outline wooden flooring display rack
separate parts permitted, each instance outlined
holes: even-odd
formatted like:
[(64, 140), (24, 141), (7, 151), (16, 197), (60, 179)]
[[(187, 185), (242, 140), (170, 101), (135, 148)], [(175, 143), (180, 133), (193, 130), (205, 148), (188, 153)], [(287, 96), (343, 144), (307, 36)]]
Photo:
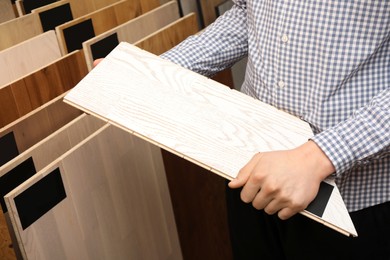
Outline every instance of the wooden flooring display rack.
[[(0, 238), (7, 242), (0, 244), (0, 259), (8, 260), (21, 259), (62, 259), (69, 258), (98, 259), (97, 252), (106, 259), (118, 258), (131, 259), (232, 259), (225, 204), (225, 180), (201, 167), (151, 144), (78, 109), (63, 102), (64, 95), (92, 70), (91, 62), (95, 57), (86, 59), (86, 55), (92, 54), (92, 44), (101, 45), (106, 55), (121, 42), (128, 42), (158, 55), (178, 44), (189, 36), (198, 33), (197, 17), (192, 13), (180, 14), (180, 1), (158, 0), (127, 1), (119, 0), (59, 0), (0, 23), (0, 42), (0, 66), (4, 75), (0, 78), (5, 81), (0, 84), (0, 194), (5, 197), (1, 199), (4, 212), (1, 216)], [(64, 50), (57, 52), (65, 43), (61, 35), (63, 31), (88, 19), (92, 21), (93, 38), (83, 39), (74, 51)], [(51, 197), (59, 199), (37, 215), (35, 203)], [(17, 182), (10, 186), (4, 180), (27, 174), (28, 178), (21, 184)], [(219, 80), (230, 86), (231, 78), (227, 72), (218, 74)], [(55, 192), (41, 197), (30, 196), (30, 190)], [(106, 45), (106, 38), (116, 34), (117, 40), (116, 44)], [(21, 206), (19, 199), (23, 197), (34, 198)], [(10, 253), (11, 247), (8, 236), (12, 236), (15, 255)], [(75, 239), (79, 234), (88, 240), (85, 244)], [(55, 180), (48, 186), (39, 186), (48, 179)], [(5, 235), (5, 220), (7, 220), (9, 232)], [(89, 34), (88, 30), (80, 30), (80, 34)], [(33, 164), (35, 172), (27, 170)], [(18, 1), (21, 10), (23, 2)], [(71, 41), (81, 37), (73, 36)]]

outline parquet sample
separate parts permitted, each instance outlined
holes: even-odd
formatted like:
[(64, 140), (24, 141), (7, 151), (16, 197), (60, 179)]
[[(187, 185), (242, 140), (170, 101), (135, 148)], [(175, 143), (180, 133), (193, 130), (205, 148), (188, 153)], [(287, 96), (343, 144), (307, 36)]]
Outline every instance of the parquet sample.
[(21, 153), (28, 149), (60, 128), (82, 114), (80, 110), (63, 102), (64, 93), (27, 114), (4, 127), (0, 129), (0, 143), (3, 148), (0, 152), (0, 166), (15, 158)]
[(0, 128), (6, 125), (28, 113), (56, 97), (62, 94), (76, 85), (88, 72), (83, 52), (81, 50), (73, 52), (30, 74), (1, 88), (0, 89)]
[(82, 44), (83, 42), (109, 30), (159, 6), (159, 0), (134, 0), (130, 1), (126, 0), (122, 0), (93, 12), (75, 19), (71, 21), (56, 27), (56, 31), (60, 47), (63, 54), (65, 54), (75, 50), (82, 49)]
[(0, 0), (0, 23), (2, 23), (10, 20), (15, 18), (15, 13), (14, 11), (10, 0)]
[(87, 66), (90, 71), (93, 67), (93, 62), (95, 59), (105, 57), (118, 43), (123, 41), (133, 43), (140, 40), (150, 34), (158, 30), (179, 18), (179, 13), (178, 6), (176, 1), (171, 1), (133, 19), (93, 38), (83, 42), (83, 49), (85, 54)]
[[(74, 88), (63, 99), (70, 104), (106, 120), (154, 144), (228, 179), (234, 178), (239, 171), (257, 151), (267, 151), (293, 148), (307, 141), (313, 135), (308, 124), (284, 112), (216, 82), (149, 53), (127, 43), (121, 43), (93, 70)], [(331, 227), (344, 234), (357, 235), (354, 227), (338, 190), (332, 180), (324, 184), (312, 207), (301, 213)]]
[(0, 37), (0, 50), (3, 50), (16, 44), (22, 42), (40, 34), (42, 31), (38, 15), (33, 14), (29, 14), (21, 17), (16, 18), (0, 24), (0, 35), (2, 36), (6, 35), (6, 37)]
[(69, 0), (60, 0), (62, 1), (57, 1), (52, 4), (46, 5), (42, 7), (34, 9), (31, 12), (38, 15), (39, 17), (43, 32), (56, 29), (54, 28), (66, 22), (73, 20), (73, 15), (71, 6)]
[[(24, 259), (92, 259), (182, 259), (169, 196), (160, 149), (118, 128), (107, 125), (99, 130), (56, 160), (5, 196), (11, 219)], [(34, 210), (39, 202), (40, 210)]]
[(166, 26), (146, 37), (133, 44), (138, 47), (154, 54), (159, 55), (167, 51), (175, 46), (184, 40), (188, 37), (198, 32), (198, 27), (195, 14), (191, 13)]
[(38, 69), (47, 65), (60, 58), (61, 54), (56, 35), (54, 31), (52, 30), (34, 37), (30, 39), (6, 49), (0, 52), (0, 89), (5, 85), (17, 80), (22, 77), (31, 73)]
[(15, 2), (19, 4), (20, 4), (20, 12), (18, 8), (19, 16), (20, 16), (31, 13), (31, 11), (37, 8), (51, 4), (59, 0), (23, 0), (19, 1), (19, 0)]
[(17, 247), (18, 243), (15, 235), (3, 197), (26, 180), (34, 175), (38, 171), (42, 169), (63, 154), (103, 126), (104, 122), (95, 117), (82, 114), (47, 137), (23, 152), (7, 163), (0, 167), (0, 191), (2, 212), (4, 213), (10, 235), (17, 255), (22, 255), (19, 248)]

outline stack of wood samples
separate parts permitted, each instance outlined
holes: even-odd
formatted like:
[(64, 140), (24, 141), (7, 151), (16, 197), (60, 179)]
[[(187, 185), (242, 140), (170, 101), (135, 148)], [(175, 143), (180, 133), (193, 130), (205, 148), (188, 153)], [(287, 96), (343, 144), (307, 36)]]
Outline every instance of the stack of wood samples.
[[(93, 61), (99, 58), (103, 58), (122, 41), (130, 43), (134, 43), (149, 35), (180, 18), (178, 6), (176, 1), (171, 1), (139, 16), (104, 33), (102, 33), (88, 40), (83, 42), (83, 48), (85, 55), (87, 65), (89, 70), (92, 70), (93, 66)], [(196, 33), (197, 30), (196, 25), (193, 29)], [(173, 42), (177, 44), (177, 40)]]
[[(42, 140), (51, 139), (56, 135), (60, 136), (58, 129), (69, 131), (76, 121), (85, 116), (80, 110), (58, 101), (63, 93), (74, 86), (91, 68), (85, 69), (85, 64), (79, 65), (79, 58), (58, 69), (51, 70), (50, 66), (73, 55), (83, 57), (84, 50), (68, 53), (46, 65), (42, 64), (35, 68), (31, 65), (29, 72), (24, 72), (19, 76), (7, 80), (0, 89), (0, 101), (2, 105), (0, 115), (2, 137), (7, 136), (6, 147), (17, 151), (13, 156), (4, 161), (4, 174), (6, 169), (11, 170), (11, 162), (24, 162), (26, 153), (32, 150), (43, 150), (45, 146)], [(206, 180), (201, 175), (203, 169), (193, 165), (188, 165), (180, 158), (162, 151), (164, 166), (167, 170), (161, 174), (169, 180), (169, 191), (165, 182), (158, 182), (163, 198), (169, 198), (169, 194), (174, 197), (163, 205), (164, 208), (174, 207), (175, 219), (168, 214), (166, 223), (159, 222), (163, 227), (167, 223), (178, 223), (174, 230), (169, 227), (173, 240), (177, 239), (177, 232), (179, 235), (181, 248), (174, 250), (173, 259), (180, 258), (180, 249), (185, 259), (218, 258), (231, 259), (225, 218), (223, 191), (214, 188), (213, 182), (208, 181), (215, 176), (208, 174)], [(118, 41), (129, 41), (143, 48), (158, 54), (167, 50), (190, 35), (198, 32), (198, 27), (194, 25), (194, 15), (190, 14), (180, 18), (176, 1), (162, 0), (157, 5), (155, 1), (141, 1), (137, 16), (123, 21), (119, 24), (112, 24), (107, 21), (114, 16), (113, 13), (106, 13), (94, 21), (97, 23), (110, 24), (108, 31), (118, 33)], [(82, 16), (86, 17), (111, 5), (123, 1), (105, 0), (94, 1), (89, 0), (63, 0), (31, 11), (31, 13), (15, 19), (4, 27), (0, 23), (0, 34), (9, 36), (0, 39), (0, 49), (9, 51), (18, 44), (42, 37), (44, 32), (53, 27), (56, 21), (50, 19), (50, 15), (63, 8), (72, 12), (73, 21)], [(189, 181), (181, 171), (192, 172), (191, 183), (198, 183), (200, 177), (206, 185), (198, 188), (197, 193), (189, 194), (188, 189), (180, 183)], [(61, 237), (56, 233), (63, 228), (42, 231), (56, 243), (55, 237)], [(57, 162), (62, 156), (54, 152), (48, 156), (45, 164)], [(29, 240), (19, 239), (21, 251), (30, 252)], [(18, 230), (18, 234), (30, 236), (29, 229), (34, 229), (38, 226), (32, 225), (22, 231)], [(75, 152), (75, 142), (63, 151), (71, 153)], [(82, 71), (84, 75), (73, 77), (71, 69)], [(153, 155), (153, 161), (162, 161), (159, 148), (157, 155)], [(43, 165), (37, 166), (36, 159), (32, 159), (37, 171), (41, 172)], [(197, 217), (193, 210), (192, 203), (202, 204), (196, 208)], [(52, 254), (49, 249), (45, 249), (38, 254)], [(145, 201), (149, 201), (154, 195), (145, 194)], [(118, 252), (108, 254), (114, 256), (121, 253), (122, 249), (115, 248)], [(57, 107), (52, 110), (61, 112), (53, 116), (50, 107)], [(37, 220), (35, 224), (45, 220), (46, 214)], [(96, 37), (103, 36), (103, 31), (95, 32)], [(143, 179), (144, 185), (150, 185), (149, 179)], [(56, 207), (48, 211), (47, 216), (56, 211)], [(32, 176), (32, 180), (42, 176), (38, 173)], [(79, 11), (88, 6), (91, 7), (90, 11)], [(66, 89), (62, 87), (65, 82), (71, 82)], [(134, 143), (143, 151), (143, 144)], [(133, 27), (124, 31), (125, 24)], [(160, 238), (163, 243), (171, 243), (166, 239)], [(103, 222), (107, 224), (104, 228), (109, 229), (110, 222)], [(150, 227), (140, 225), (139, 230)], [(16, 149), (9, 146), (9, 139)], [(68, 172), (61, 172), (65, 179)], [(26, 257), (25, 253), (20, 253), (21, 258)], [(220, 188), (220, 179), (215, 179)], [(38, 54), (37, 60), (44, 57)], [(96, 5), (92, 9), (91, 1)], [(90, 137), (83, 136), (85, 141)], [(107, 248), (112, 246), (107, 242)], [(61, 22), (61, 26), (68, 22)], [(125, 221), (119, 225), (126, 225)], [(147, 241), (149, 237), (141, 239)], [(148, 160), (142, 163), (149, 164)], [(63, 256), (56, 255), (57, 259)], [(141, 250), (149, 250), (145, 247)]]
[(87, 40), (99, 34), (103, 33), (140, 15), (157, 7), (159, 4), (158, 0), (135, 0), (131, 1), (127, 0), (122, 0), (93, 12), (63, 24), (56, 27), (56, 31), (61, 49), (62, 53), (65, 54), (78, 49), (82, 49), (82, 43)]
[(7, 220), (8, 228), (11, 238), (13, 238), (13, 243), (16, 255), (20, 256), (22, 255), (19, 248), (13, 227), (12, 227), (7, 208), (3, 199), (3, 196), (34, 175), (38, 171), (60, 156), (99, 128), (103, 126), (103, 122), (93, 117), (83, 114), (66, 124), (58, 130), (43, 139), (21, 153), (0, 167), (0, 188), (1, 200), (0, 200), (5, 219)]
[(32, 73), (1, 88), (0, 89), (0, 128), (28, 113), (56, 97), (62, 94), (76, 85), (88, 72), (83, 52), (78, 50), (60, 58), (52, 63)]
[(53, 30), (43, 33), (21, 43), (15, 45), (0, 52), (0, 88), (4, 85), (20, 78), (32, 72), (53, 62), (61, 57), (61, 54), (57, 39), (55, 32)]
[(107, 125), (80, 143), (5, 196), (6, 202), (24, 259), (170, 259), (181, 259), (181, 253), (165, 178), (163, 163), (160, 150), (118, 128)]

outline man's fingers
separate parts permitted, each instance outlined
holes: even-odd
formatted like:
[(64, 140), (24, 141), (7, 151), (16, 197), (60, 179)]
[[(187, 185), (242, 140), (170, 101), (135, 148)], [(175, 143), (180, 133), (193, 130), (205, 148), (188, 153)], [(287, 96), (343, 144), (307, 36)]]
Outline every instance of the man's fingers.
[(236, 178), (229, 182), (228, 186), (231, 188), (238, 188), (244, 186), (248, 180), (253, 170), (257, 163), (260, 158), (260, 153), (254, 155), (250, 161), (240, 170), (236, 177)]

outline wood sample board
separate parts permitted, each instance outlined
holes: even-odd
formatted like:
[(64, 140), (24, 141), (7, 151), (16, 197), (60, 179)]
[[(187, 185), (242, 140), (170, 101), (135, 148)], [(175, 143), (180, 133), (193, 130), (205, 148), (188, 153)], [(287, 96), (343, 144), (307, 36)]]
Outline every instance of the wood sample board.
[(0, 129), (0, 147), (7, 147), (7, 149), (1, 149), (0, 154), (0, 166), (15, 158), (20, 154), (63, 126), (82, 114), (83, 112), (63, 102), (64, 93), (27, 114)]
[(20, 17), (16, 18), (0, 24), (0, 35), (2, 36), (6, 35), (8, 37), (0, 37), (0, 50), (3, 50), (16, 44), (38, 35), (42, 32), (40, 21), (38, 16), (34, 14), (30, 14)]
[(81, 115), (63, 126), (59, 129), (20, 154), (5, 164), (0, 167), (0, 202), (8, 228), (9, 233), (13, 243), (15, 252), (18, 256), (22, 255), (20, 251), (14, 230), (11, 223), (8, 211), (3, 198), (6, 194), (18, 186), (31, 177), (37, 172), (42, 169), (63, 154), (82, 141), (105, 124), (104, 122), (92, 116), (84, 114)]
[(76, 85), (88, 72), (83, 51), (79, 50), (68, 54), (58, 59), (46, 66), (39, 69), (28, 75), (0, 88), (0, 127), (3, 127), (46, 103), (56, 97), (62, 94)]
[(50, 260), (55, 259), (171, 259), (182, 259), (176, 228), (161, 156), (160, 149), (120, 129), (107, 124), (5, 196), (7, 206), (12, 224), (24, 259)]
[(38, 69), (47, 65), (60, 58), (61, 54), (57, 39), (55, 32), (52, 30), (47, 32), (46, 32), (1, 51), (0, 52), (0, 88), (6, 84), (8, 84), (24, 76), (33, 72)]
[(98, 58), (104, 58), (118, 43), (123, 41), (131, 43), (138, 41), (159, 29), (180, 18), (179, 13), (178, 6), (176, 1), (171, 1), (128, 21), (106, 32), (100, 34), (88, 40), (83, 42), (83, 48), (85, 55), (87, 65), (89, 70), (92, 70), (93, 66), (93, 61)]
[(12, 4), (10, 0), (0, 0), (0, 23), (2, 23), (10, 20), (15, 18), (15, 13)]
[(198, 27), (195, 13), (191, 13), (167, 25), (151, 34), (133, 44), (138, 47), (154, 54), (159, 55), (165, 52), (174, 47), (188, 37), (198, 32)]
[[(121, 43), (93, 70), (75, 87), (65, 97), (65, 102), (103, 119), (131, 133), (228, 179), (234, 178), (238, 172), (256, 152), (293, 148), (307, 141), (313, 135), (308, 124), (292, 116), (273, 107), (177, 65), (127, 43)], [(320, 212), (307, 209), (301, 213), (346, 235), (357, 235), (355, 229), (339, 192), (333, 181), (329, 180), (324, 185), (325, 195), (320, 191), (314, 202), (319, 202)]]
[(110, 5), (72, 20), (56, 27), (56, 31), (60, 47), (63, 54), (65, 54), (75, 50), (82, 49), (82, 44), (83, 42), (111, 29), (155, 8), (160, 5), (159, 4), (158, 0), (134, 0), (130, 1), (126, 0), (121, 0), (123, 1), (116, 2)]

